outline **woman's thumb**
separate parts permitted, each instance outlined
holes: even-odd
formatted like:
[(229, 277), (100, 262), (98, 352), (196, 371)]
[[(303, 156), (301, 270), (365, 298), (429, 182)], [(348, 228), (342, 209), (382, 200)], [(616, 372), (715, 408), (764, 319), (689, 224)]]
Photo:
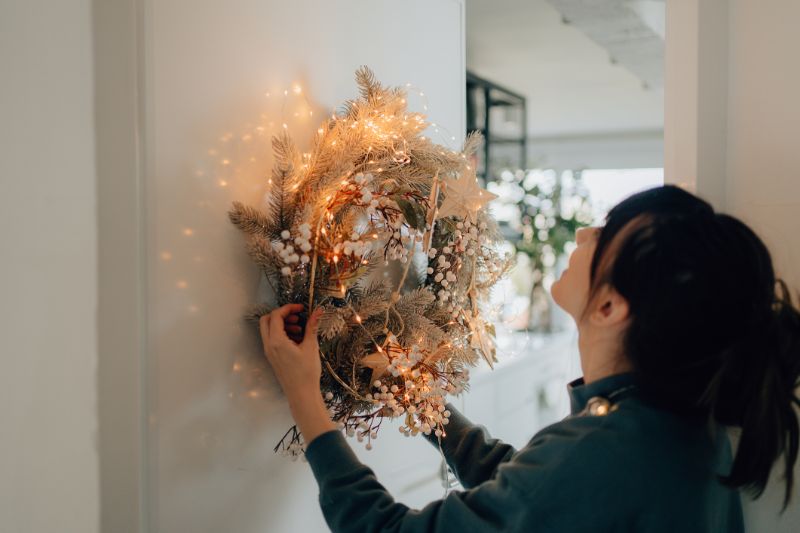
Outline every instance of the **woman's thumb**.
[(303, 343), (310, 342), (317, 342), (317, 333), (319, 321), (321, 315), (323, 311), (321, 307), (317, 307), (311, 314), (306, 324), (304, 336)]

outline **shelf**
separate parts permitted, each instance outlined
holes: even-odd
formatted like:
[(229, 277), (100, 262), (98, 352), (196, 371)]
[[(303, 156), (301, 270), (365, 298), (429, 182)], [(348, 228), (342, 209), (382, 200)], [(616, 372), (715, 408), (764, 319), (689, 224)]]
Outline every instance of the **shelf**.
[(489, 137), (489, 144), (525, 144), (528, 140), (525, 138), (515, 138), (493, 137)]

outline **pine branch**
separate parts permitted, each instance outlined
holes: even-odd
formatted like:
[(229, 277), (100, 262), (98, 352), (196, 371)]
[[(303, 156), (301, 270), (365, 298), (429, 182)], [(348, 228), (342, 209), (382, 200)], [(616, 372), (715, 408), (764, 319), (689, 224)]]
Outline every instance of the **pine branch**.
[(232, 209), (228, 212), (229, 218), (233, 224), (246, 233), (253, 235), (268, 236), (269, 234), (270, 222), (268, 218), (257, 209), (246, 205), (234, 200)]
[(294, 171), (295, 165), (298, 159), (298, 153), (293, 141), (286, 130), (272, 137), (272, 143), (273, 153), (275, 158), (274, 167), (277, 176), (290, 174)]
[(466, 137), (462, 149), (462, 153), (468, 157), (472, 155), (476, 152), (480, 145), (483, 139), (483, 137), (479, 131), (471, 131)]
[(415, 289), (407, 293), (403, 294), (395, 305), (396, 310), (405, 317), (414, 314), (424, 314), (427, 309), (435, 300), (435, 296), (428, 288), (423, 286)]
[(270, 221), (269, 230), (270, 236), (274, 239), (278, 239), (282, 231), (291, 227), (294, 216), (295, 204), (289, 189), (299, 155), (288, 133), (284, 131), (280, 134), (273, 137), (272, 141), (273, 151), (275, 158), (272, 175), (272, 183), (267, 202), (269, 206)]
[(273, 310), (272, 306), (265, 304), (257, 304), (252, 306), (251, 306), (249, 310), (245, 313), (244, 317), (245, 321), (259, 323), (261, 316), (268, 314)]
[(381, 297), (367, 297), (361, 299), (357, 308), (356, 307), (358, 315), (364, 320), (380, 313), (384, 313), (388, 307), (388, 303), (387, 294), (382, 294)]
[(408, 344), (418, 344), (424, 349), (428, 351), (432, 351), (447, 338), (446, 333), (433, 322), (424, 315), (420, 314), (404, 315), (405, 327), (401, 336), (401, 341)]
[(319, 320), (318, 332), (323, 339), (329, 340), (340, 335), (344, 331), (347, 326), (346, 320), (342, 315), (341, 308), (326, 308)]
[(369, 100), (378, 95), (382, 90), (381, 84), (376, 79), (373, 71), (365, 65), (362, 65), (356, 72), (356, 82), (359, 87), (359, 90), (362, 97)]
[(270, 242), (262, 237), (253, 237), (247, 245), (247, 251), (252, 260), (264, 271), (269, 272), (280, 271), (282, 264), (282, 260), (274, 251)]

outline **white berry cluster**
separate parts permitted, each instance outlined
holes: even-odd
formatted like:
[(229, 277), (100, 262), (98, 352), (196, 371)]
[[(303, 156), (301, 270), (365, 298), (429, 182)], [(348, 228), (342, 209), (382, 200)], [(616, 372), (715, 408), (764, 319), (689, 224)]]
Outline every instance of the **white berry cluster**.
[(427, 273), (433, 276), (433, 281), (442, 287), (436, 292), (437, 299), (441, 305), (447, 305), (447, 309), (455, 318), (466, 302), (467, 295), (456, 290), (457, 275), (465, 260), (472, 258), (483, 260), (491, 273), (497, 272), (501, 267), (501, 260), (493, 256), (491, 248), (486, 246), (488, 238), (481, 232), (487, 229), (487, 225), (484, 221), (477, 225), (467, 219), (458, 222), (451, 238), (441, 250), (431, 247), (428, 252), (429, 259), (435, 259), (434, 266), (427, 267)]
[(378, 433), (376, 429), (372, 429), (368, 423), (364, 420), (361, 420), (357, 425), (345, 426), (344, 422), (338, 421), (336, 426), (340, 429), (345, 429), (346, 435), (350, 437), (356, 436), (358, 442), (363, 442), (366, 435), (369, 440), (366, 444), (365, 448), (368, 450), (372, 450), (371, 440), (377, 439)]
[[(397, 260), (404, 264), (408, 261), (409, 255), (410, 243), (414, 241), (421, 242), (422, 238), (422, 234), (408, 224), (403, 216), (398, 215), (391, 217), (383, 217), (385, 226), (381, 233), (381, 237), (386, 240), (387, 248), (387, 253), (386, 257), (388, 265), (388, 260)], [(401, 213), (401, 209), (394, 199), (383, 196), (379, 198), (379, 206), (393, 213)]]
[(307, 460), (305, 454), (305, 446), (298, 442), (292, 442), (287, 446), (278, 450), (278, 453), (282, 456), (290, 458), (293, 461), (297, 461), (298, 458), (307, 463)]
[[(419, 364), (425, 359), (426, 353), (416, 344), (407, 349), (401, 351), (402, 355), (395, 355), (387, 368), (391, 375), (401, 379), (395, 382), (377, 380), (372, 384), (377, 391), (366, 395), (367, 399), (391, 412), (389, 416), (396, 417), (406, 413), (410, 414), (407, 424), (400, 426), (399, 430), (407, 436), (421, 432), (425, 434), (434, 433), (437, 437), (445, 435), (444, 426), (449, 423), (450, 411), (445, 408), (447, 394), (458, 394), (462, 392), (469, 377), (468, 369), (455, 373), (451, 383), (442, 378), (437, 379), (432, 373)], [(389, 338), (390, 343), (397, 343), (396, 337), (390, 333)]]
[(356, 232), (352, 232), (349, 239), (344, 241), (343, 243), (336, 243), (333, 250), (337, 254), (341, 254), (347, 256), (351, 255), (359, 259), (372, 249), (374, 241), (365, 240), (361, 240), (361, 236)]
[(388, 260), (397, 260), (404, 264), (408, 262), (411, 247), (408, 243), (414, 241), (421, 242), (423, 237), (423, 233), (410, 226), (404, 229), (405, 219), (399, 216), (396, 220), (389, 222), (392, 233), (390, 241), (389, 239)]
[(381, 201), (386, 199), (379, 196), (377, 198), (373, 189), (374, 183), (374, 176), (370, 173), (359, 173), (354, 176), (355, 188), (359, 191), (361, 196), (360, 201), (357, 205), (366, 206), (368, 215), (372, 215), (376, 213), (376, 209), (381, 205)]
[(292, 240), (290, 230), (283, 230), (281, 233), (282, 240), (272, 244), (274, 250), (278, 252), (286, 266), (282, 267), (281, 272), (284, 276), (288, 276), (292, 273), (291, 265), (299, 263), (304, 264), (309, 263), (310, 259), (308, 253), (312, 248), (310, 241), (311, 237), (311, 229), (309, 223), (303, 223), (298, 228), (299, 235)]
[[(381, 238), (387, 240), (387, 260), (399, 260), (402, 264), (408, 261), (410, 244), (412, 241), (421, 242), (423, 235), (414, 228), (409, 226), (403, 216), (384, 217), (379, 215), (379, 210), (385, 209), (395, 213), (400, 213), (401, 209), (395, 200), (374, 190), (374, 176), (370, 173), (359, 173), (354, 176), (354, 184), (345, 185), (345, 190), (355, 190), (360, 194), (360, 198), (355, 204), (366, 208), (366, 214), (372, 221), (377, 216), (384, 220), (386, 227), (380, 230)], [(350, 242), (351, 248), (356, 255), (362, 255), (366, 250), (359, 254), (359, 242)], [(342, 244), (341, 249), (348, 255), (346, 247), (348, 241)], [(378, 243), (374, 240), (373, 246)], [(356, 241), (352, 236), (351, 240)]]

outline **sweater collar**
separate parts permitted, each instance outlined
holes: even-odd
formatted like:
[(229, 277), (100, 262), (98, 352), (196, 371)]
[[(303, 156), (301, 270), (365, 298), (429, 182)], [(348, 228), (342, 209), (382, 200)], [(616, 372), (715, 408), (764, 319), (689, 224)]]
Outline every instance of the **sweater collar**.
[(582, 377), (574, 380), (567, 385), (570, 401), (570, 409), (572, 415), (580, 413), (584, 408), (590, 398), (597, 396), (607, 398), (615, 392), (629, 387), (635, 383), (634, 372), (626, 372), (605, 377), (585, 385)]

